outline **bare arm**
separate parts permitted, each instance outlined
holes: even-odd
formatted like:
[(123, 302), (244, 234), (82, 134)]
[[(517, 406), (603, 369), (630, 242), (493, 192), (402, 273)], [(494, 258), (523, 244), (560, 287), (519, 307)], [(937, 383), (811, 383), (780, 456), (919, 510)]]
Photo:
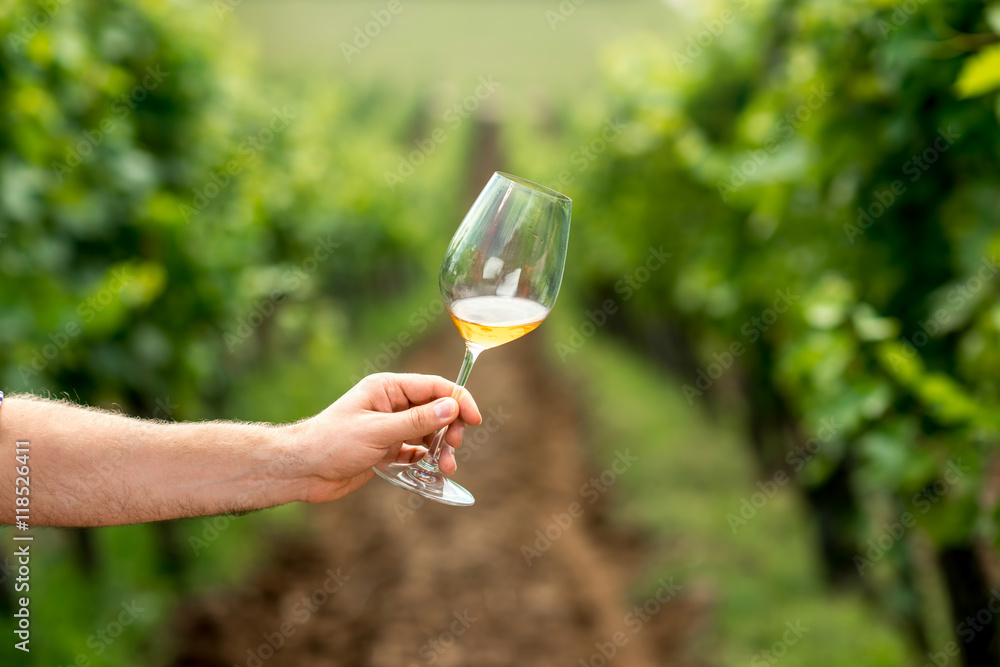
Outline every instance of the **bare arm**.
[[(403, 461), (418, 460), (424, 451), (417, 446), (438, 428), (452, 423), (446, 440), (454, 446), (460, 445), (464, 424), (482, 421), (471, 395), (446, 380), (432, 376), (379, 374), (365, 379), (322, 413), (301, 422), (282, 426), (228, 422), (170, 423), (147, 421), (59, 402), (17, 396), (4, 399), (0, 411), (0, 522), (13, 523), (15, 512), (16, 441), (29, 442), (31, 525), (76, 526), (115, 525), (257, 509), (296, 501), (321, 502), (336, 499), (365, 484), (373, 475), (370, 467), (384, 458)], [(453, 458), (442, 469), (453, 473), (455, 466)]]

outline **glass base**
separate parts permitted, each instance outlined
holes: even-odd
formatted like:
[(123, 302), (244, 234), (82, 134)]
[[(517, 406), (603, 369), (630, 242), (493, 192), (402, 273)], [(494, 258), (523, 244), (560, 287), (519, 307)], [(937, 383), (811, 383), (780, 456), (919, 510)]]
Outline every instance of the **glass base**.
[(426, 498), (445, 504), (455, 506), (470, 506), (474, 504), (475, 500), (472, 494), (460, 485), (448, 479), (444, 475), (418, 463), (408, 464), (389, 462), (382, 462), (374, 467), (374, 471), (383, 478), (397, 486), (401, 487)]

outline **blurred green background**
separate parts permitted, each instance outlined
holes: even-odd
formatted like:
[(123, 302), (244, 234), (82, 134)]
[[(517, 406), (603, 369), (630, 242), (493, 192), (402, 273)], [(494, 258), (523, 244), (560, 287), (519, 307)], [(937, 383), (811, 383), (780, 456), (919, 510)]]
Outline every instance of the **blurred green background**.
[[(772, 664), (763, 656), (789, 619), (813, 618), (811, 635), (780, 661), (787, 665), (916, 665), (956, 646), (952, 664), (997, 665), (1000, 659), (992, 590), (1000, 583), (997, 540), (1000, 463), (995, 452), (1000, 424), (1000, 166), (1000, 4), (964, 1), (734, 0), (730, 2), (311, 2), (146, 0), (36, 3), (4, 0), (0, 13), (0, 388), (54, 395), (161, 419), (293, 420), (315, 413), (366, 373), (395, 368), (385, 351), (404, 325), (421, 334), (441, 319), (411, 316), (437, 300), (436, 271), (447, 240), (489, 173), (502, 168), (564, 192), (574, 199), (574, 226), (560, 306), (537, 335), (590, 399), (598, 463), (624, 441), (655, 463), (622, 479), (615, 516), (652, 534), (658, 557), (636, 577), (640, 588), (666, 574), (706, 583), (716, 595), (713, 630), (692, 649), (704, 665)], [(40, 536), (35, 622), (47, 635), (29, 657), (0, 645), (2, 664), (69, 665), (127, 598), (150, 607), (119, 640), (103, 645), (96, 665), (161, 664), (172, 648), (161, 628), (177, 601), (195, 590), (241, 580), (255, 564), (270, 528), (304, 521), (301, 508), (287, 507), (236, 520), (206, 553), (191, 557), (191, 536), (203, 535), (202, 519), (95, 531), (47, 531)], [(10, 530), (3, 529), (0, 554), (7, 556), (0, 628), (10, 637)]]

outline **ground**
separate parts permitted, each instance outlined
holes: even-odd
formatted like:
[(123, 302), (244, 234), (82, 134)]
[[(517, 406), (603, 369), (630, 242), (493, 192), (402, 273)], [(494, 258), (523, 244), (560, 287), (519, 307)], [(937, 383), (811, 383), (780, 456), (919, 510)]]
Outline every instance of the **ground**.
[[(588, 481), (617, 474), (610, 468), (600, 471), (587, 461), (579, 402), (572, 383), (551, 366), (539, 350), (541, 337), (530, 337), (483, 354), (469, 384), (485, 414), (484, 425), (468, 432), (457, 478), (477, 496), (474, 508), (456, 508), (423, 501), (378, 479), (341, 501), (311, 508), (308, 532), (276, 543), (269, 563), (242, 587), (189, 600), (176, 615), (180, 649), (174, 665), (256, 665), (255, 657), (270, 657), (267, 635), (278, 648), (274, 664), (307, 667), (326, 665), (415, 665), (604, 664), (601, 652), (617, 654), (616, 665), (689, 665), (687, 645), (707, 621), (709, 605), (690, 589), (671, 590), (672, 580), (664, 578), (655, 598), (631, 600), (626, 596), (642, 558), (641, 538), (608, 522), (606, 496)], [(406, 360), (404, 371), (445, 373), (459, 365), (462, 345), (454, 331), (441, 331)], [(299, 604), (305, 595), (319, 602), (313, 614)], [(623, 458), (619, 470), (632, 463)]]

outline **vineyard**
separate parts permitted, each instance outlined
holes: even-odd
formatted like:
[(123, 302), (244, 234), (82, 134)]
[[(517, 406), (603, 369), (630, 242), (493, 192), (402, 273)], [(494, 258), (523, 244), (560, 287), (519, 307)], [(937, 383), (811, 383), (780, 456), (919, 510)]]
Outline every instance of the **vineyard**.
[[(0, 646), (2, 664), (233, 664), (282, 618), (282, 592), (314, 588), (332, 564), (365, 563), (356, 589), (346, 587), (274, 664), (430, 664), (424, 642), (448, 626), (450, 610), (485, 604), (487, 622), (469, 627), (441, 664), (502, 664), (514, 644), (542, 661), (587, 658), (620, 628), (623, 615), (675, 580), (680, 592), (619, 655), (620, 664), (1000, 665), (994, 591), (999, 584), (1000, 458), (1000, 208), (1000, 5), (971, 2), (827, 2), (587, 3), (572, 11), (518, 4), (503, 17), (439, 2), (390, 14), (368, 47), (351, 42), (350, 73), (294, 60), (342, 47), (306, 24), (352, 12), (338, 33), (349, 37), (369, 8), (341, 3), (297, 3), (294, 12), (265, 2), (219, 7), (182, 0), (47, 4), (12, 0), (0, 14), (0, 389), (56, 396), (163, 420), (230, 419), (283, 422), (315, 414), (369, 372), (410, 370), (453, 376), (460, 355), (437, 296), (437, 267), (449, 236), (488, 176), (500, 168), (560, 190), (575, 200), (570, 252), (560, 303), (544, 327), (473, 373), (472, 389), (492, 405), (517, 404), (514, 421), (485, 436), (457, 473), (486, 503), (479, 516), (398, 505), (402, 494), (374, 483), (343, 504), (105, 529), (49, 530), (39, 535), (34, 621), (46, 634), (29, 657)], [(435, 29), (471, 53), (461, 86), (418, 85), (409, 80), (442, 61), (400, 62), (402, 83), (377, 69), (433, 39)], [(534, 71), (531, 47), (516, 53), (495, 78), (480, 66), (520, 23), (527, 43), (579, 44), (578, 50), (552, 57), (551, 92), (537, 95), (510, 73)], [(638, 459), (550, 549), (535, 536), (627, 448)], [(586, 72), (581, 57), (604, 25), (614, 33), (630, 12), (668, 17), (602, 49)], [(2, 528), (0, 627), (8, 629), (14, 602), (8, 529)], [(136, 612), (113, 638), (107, 631), (129, 603)], [(338, 529), (357, 537), (353, 547), (330, 539)], [(435, 590), (444, 602), (430, 614), (423, 601)], [(537, 425), (546, 441), (532, 445), (527, 424)], [(531, 619), (536, 606), (562, 622)], [(523, 562), (526, 544), (543, 567)], [(468, 34), (481, 28), (482, 53)]]

